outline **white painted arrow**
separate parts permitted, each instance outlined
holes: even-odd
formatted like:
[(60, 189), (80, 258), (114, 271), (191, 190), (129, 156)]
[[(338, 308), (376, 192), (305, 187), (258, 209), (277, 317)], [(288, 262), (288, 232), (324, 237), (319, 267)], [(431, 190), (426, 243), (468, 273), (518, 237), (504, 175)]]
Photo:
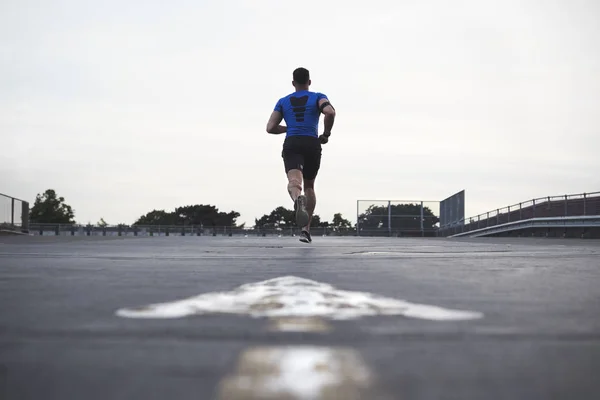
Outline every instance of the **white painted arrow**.
[(254, 317), (319, 317), (337, 320), (356, 319), (364, 316), (387, 315), (402, 315), (406, 317), (440, 321), (477, 319), (483, 317), (482, 313), (470, 311), (449, 309), (430, 305), (412, 303), (402, 300), (384, 297), (365, 292), (339, 290), (331, 285), (307, 279), (291, 276), (286, 276), (242, 285), (231, 291), (206, 293), (201, 295), (171, 302), (151, 304), (141, 307), (123, 308), (116, 311), (117, 316), (131, 318), (179, 318), (193, 315), (223, 313), (247, 315)]

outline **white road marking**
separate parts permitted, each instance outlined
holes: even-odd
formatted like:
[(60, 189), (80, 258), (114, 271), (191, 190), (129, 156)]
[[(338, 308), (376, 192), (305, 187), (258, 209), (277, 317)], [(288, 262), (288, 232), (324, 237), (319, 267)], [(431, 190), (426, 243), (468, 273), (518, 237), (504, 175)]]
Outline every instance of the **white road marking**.
[(390, 254), (394, 255), (398, 255), (407, 254), (399, 251), (366, 251), (364, 252), (355, 253), (355, 254), (364, 255), (390, 255)]
[(309, 317), (279, 317), (275, 318), (272, 318), (268, 328), (269, 331), (288, 332), (328, 332), (332, 330), (331, 325), (321, 318)]
[(374, 398), (374, 380), (372, 372), (366, 367), (358, 353), (354, 350), (307, 346), (257, 347), (246, 350), (241, 356), (232, 375), (226, 377), (219, 383), (217, 400), (283, 399), (296, 400), (322, 400), (335, 399), (354, 400)]
[(319, 317), (337, 320), (354, 319), (366, 316), (383, 315), (402, 315), (407, 317), (441, 321), (478, 319), (483, 317), (482, 313), (470, 311), (449, 309), (430, 305), (410, 303), (406, 301), (374, 295), (368, 292), (348, 291), (339, 290), (331, 285), (307, 279), (291, 276), (285, 276), (258, 282), (244, 284), (229, 292), (212, 292), (176, 301), (146, 305), (141, 307), (123, 308), (116, 311), (116, 316), (132, 318), (179, 318), (194, 315), (219, 313), (249, 315), (253, 317)]

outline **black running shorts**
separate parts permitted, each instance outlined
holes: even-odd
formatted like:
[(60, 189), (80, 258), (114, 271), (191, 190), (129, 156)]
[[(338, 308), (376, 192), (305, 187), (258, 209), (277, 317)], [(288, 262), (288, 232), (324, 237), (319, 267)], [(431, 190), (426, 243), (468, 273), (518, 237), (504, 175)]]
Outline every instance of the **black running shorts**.
[(286, 175), (291, 169), (300, 169), (303, 173), (303, 178), (307, 180), (311, 180), (315, 179), (320, 168), (322, 149), (320, 141), (317, 137), (297, 135), (298, 136), (290, 136), (286, 138), (283, 145), (282, 156), (284, 163)]

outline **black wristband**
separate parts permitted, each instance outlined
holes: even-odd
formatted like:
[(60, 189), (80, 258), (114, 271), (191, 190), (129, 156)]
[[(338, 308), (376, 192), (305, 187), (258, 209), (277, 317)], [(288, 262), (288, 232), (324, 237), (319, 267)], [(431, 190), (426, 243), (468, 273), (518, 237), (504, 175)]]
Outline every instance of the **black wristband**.
[(331, 135), (331, 132), (323, 132), (323, 136), (328, 137)]

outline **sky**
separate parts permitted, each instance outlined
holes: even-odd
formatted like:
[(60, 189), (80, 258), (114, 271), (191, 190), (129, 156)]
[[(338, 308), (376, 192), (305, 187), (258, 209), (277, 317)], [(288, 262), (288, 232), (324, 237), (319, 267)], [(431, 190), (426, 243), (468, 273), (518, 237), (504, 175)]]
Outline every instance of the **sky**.
[(277, 100), (293, 91), (292, 71), (300, 65), (310, 70), (313, 90), (325, 93), (338, 112), (330, 140), (323, 148), (321, 168), (316, 182), (317, 214), (329, 221), (337, 211), (354, 222), (359, 199), (438, 201), (465, 189), (467, 217), (525, 200), (552, 195), (600, 191), (600, 3), (594, 0), (466, 0), (320, 1), (288, 2), (267, 0), (189, 1), (3, 0), (0, 9), (0, 192), (33, 202), (37, 194), (53, 188), (74, 210), (77, 223), (130, 223), (150, 211), (195, 204), (211, 204), (226, 212), (236, 210), (247, 225), (279, 206), (292, 207), (280, 151), (284, 136), (267, 135), (265, 126)]

